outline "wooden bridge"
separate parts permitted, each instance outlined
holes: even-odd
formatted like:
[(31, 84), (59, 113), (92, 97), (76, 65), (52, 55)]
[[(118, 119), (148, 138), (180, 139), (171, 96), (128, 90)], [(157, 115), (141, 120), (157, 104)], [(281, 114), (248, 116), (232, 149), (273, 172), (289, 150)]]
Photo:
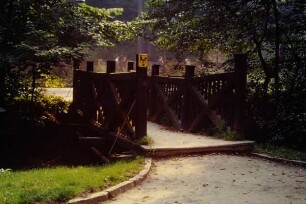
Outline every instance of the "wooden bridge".
[(135, 141), (147, 134), (147, 119), (158, 123), (163, 119), (168, 121), (175, 128), (181, 131), (194, 132), (204, 128), (217, 127), (222, 123), (224, 123), (240, 134), (244, 134), (244, 120), (246, 89), (246, 78), (247, 68), (246, 55), (238, 53), (235, 57), (234, 71), (225, 73), (201, 76), (194, 76), (195, 66), (185, 66), (185, 74), (182, 76), (159, 76), (159, 65), (153, 65), (152, 68), (151, 76), (147, 76), (147, 68), (136, 67), (135, 72), (133, 62), (129, 62), (126, 72), (116, 73), (116, 66), (115, 61), (108, 61), (106, 73), (94, 73), (94, 62), (87, 62), (86, 70), (79, 70), (79, 63), (76, 63), (74, 68), (73, 93), (73, 110), (83, 117), (87, 124), (91, 126), (98, 131), (100, 135), (129, 148), (137, 148)]

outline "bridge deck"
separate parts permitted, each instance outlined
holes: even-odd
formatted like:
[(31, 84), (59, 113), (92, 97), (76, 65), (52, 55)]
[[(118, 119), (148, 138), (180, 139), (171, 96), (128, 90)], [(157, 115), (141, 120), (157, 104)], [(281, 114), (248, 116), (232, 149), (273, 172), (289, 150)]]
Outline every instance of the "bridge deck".
[(165, 156), (172, 156), (184, 154), (192, 154), (203, 153), (220, 152), (243, 151), (249, 151), (253, 149), (254, 143), (253, 141), (227, 141), (207, 136), (195, 134), (181, 132), (169, 129), (160, 125), (148, 121), (148, 135), (154, 140), (154, 144), (147, 146), (141, 146), (146, 150), (146, 154), (152, 156), (158, 157)]

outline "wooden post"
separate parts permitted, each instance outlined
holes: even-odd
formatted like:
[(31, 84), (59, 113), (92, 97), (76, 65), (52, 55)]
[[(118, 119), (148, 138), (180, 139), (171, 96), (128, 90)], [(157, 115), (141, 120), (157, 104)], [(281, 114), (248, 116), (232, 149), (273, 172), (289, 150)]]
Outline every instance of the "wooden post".
[(129, 61), (128, 63), (128, 67), (127, 68), (129, 72), (134, 69), (134, 62), (133, 61)]
[(185, 77), (186, 79), (190, 79), (190, 78), (194, 77), (195, 66), (191, 65), (186, 65), (185, 68)]
[(92, 61), (87, 61), (87, 65), (86, 70), (88, 72), (93, 72), (94, 70), (94, 62)]
[(154, 64), (152, 67), (152, 71), (151, 76), (158, 76), (159, 75), (160, 65), (158, 65)]
[(150, 84), (149, 101), (148, 100), (149, 107), (148, 105), (149, 113), (149, 119), (151, 119), (154, 114), (157, 110), (157, 102), (156, 100), (158, 96), (157, 93), (156, 89), (154, 88), (155, 80), (154, 76), (158, 76), (159, 74), (160, 65), (152, 65), (152, 68)]
[(116, 69), (116, 62), (114, 61), (107, 61), (107, 64), (106, 73), (110, 74), (108, 73), (114, 73)]
[(245, 54), (235, 54), (234, 58), (235, 66), (235, 71), (236, 75), (235, 84), (236, 99), (235, 102), (235, 113), (234, 128), (238, 133), (243, 135), (245, 130), (245, 119), (246, 99), (246, 93), (247, 73), (247, 55)]
[(139, 65), (138, 58), (138, 54), (136, 57), (136, 74), (138, 79), (137, 86), (136, 110), (136, 127), (135, 125), (136, 133), (136, 138), (140, 138), (146, 135), (147, 135), (147, 107), (148, 101), (147, 103), (148, 97), (148, 93), (147, 88), (148, 90), (147, 79), (147, 66), (145, 67), (140, 67)]
[[(80, 88), (84, 89), (82, 91), (83, 100), (85, 103), (84, 112), (84, 116), (87, 120), (91, 120), (94, 118), (95, 118), (96, 111), (96, 107), (95, 94), (93, 81), (91, 79), (89, 73), (86, 73), (86, 78), (85, 78), (83, 83), (81, 84), (84, 86)], [(94, 70), (94, 62), (92, 61), (87, 61), (87, 65), (86, 70), (88, 72), (93, 72)]]
[(182, 119), (182, 126), (183, 130), (188, 130), (190, 125), (191, 119), (190, 111), (191, 109), (191, 98), (189, 89), (190, 85), (189, 85), (191, 80), (194, 76), (195, 66), (190, 65), (186, 65), (185, 68), (185, 82), (183, 100)]
[(73, 60), (73, 101), (72, 103), (75, 108), (79, 100), (79, 93), (80, 95), (79, 91), (78, 80), (77, 70), (79, 70), (80, 64), (81, 62), (82, 61), (74, 59), (76, 60)]

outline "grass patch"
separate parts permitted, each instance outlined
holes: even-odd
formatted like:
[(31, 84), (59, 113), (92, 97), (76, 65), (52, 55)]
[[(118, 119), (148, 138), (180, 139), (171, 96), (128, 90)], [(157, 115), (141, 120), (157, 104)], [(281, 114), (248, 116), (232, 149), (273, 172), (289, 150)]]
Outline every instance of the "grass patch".
[(48, 202), (52, 201), (61, 202), (66, 201), (80, 194), (102, 190), (126, 180), (139, 172), (142, 169), (144, 158), (139, 158), (129, 161), (119, 161), (112, 164), (100, 166), (59, 167), (51, 168), (37, 169), (26, 171), (4, 171), (0, 172), (0, 203), (7, 204), (16, 204), (38, 202)]
[(256, 144), (255, 147), (255, 151), (259, 153), (263, 153), (271, 156), (288, 159), (306, 161), (306, 152), (304, 152), (288, 148), (284, 147), (282, 147), (266, 143), (268, 144)]

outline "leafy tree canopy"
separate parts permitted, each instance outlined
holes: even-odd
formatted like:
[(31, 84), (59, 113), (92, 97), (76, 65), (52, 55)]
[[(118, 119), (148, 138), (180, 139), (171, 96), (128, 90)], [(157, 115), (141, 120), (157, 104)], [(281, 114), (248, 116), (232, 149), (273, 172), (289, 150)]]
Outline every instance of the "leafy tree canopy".
[(280, 71), (288, 60), (294, 61), (299, 68), (302, 68), (301, 61), (305, 60), (305, 43), (306, 21), (305, 2), (301, 0), (236, 0), (232, 1), (222, 0), (194, 0), (190, 1), (178, 0), (149, 0), (147, 3), (148, 11), (142, 18), (142, 24), (143, 34), (160, 46), (169, 50), (180, 51), (187, 51), (192, 52), (200, 56), (207, 53), (211, 49), (218, 46), (224, 53), (242, 52), (247, 53), (256, 59), (263, 71), (266, 79), (266, 85), (268, 85), (272, 79), (278, 80), (280, 76)]
[(127, 36), (127, 25), (119, 21), (111, 21), (114, 17), (121, 14), (122, 9), (99, 9), (83, 4), (79, 5), (65, 0), (53, 0), (49, 1), (41, 0), (36, 1), (26, 0), (7, 0), (2, 3), (1, 10), (2, 16), (0, 26), (0, 31), (1, 59), (5, 59), (11, 62), (18, 61), (24, 63), (51, 62), (66, 58), (80, 58), (84, 56), (84, 48), (94, 45), (103, 46), (110, 46), (116, 41), (121, 40)]
[[(49, 70), (60, 62), (73, 59), (82, 59), (86, 54), (86, 50), (94, 46), (111, 46), (120, 41), (130, 37), (129, 25), (120, 21), (113, 19), (122, 13), (122, 9), (101, 9), (89, 6), (85, 4), (77, 4), (72, 1), (66, 0), (5, 0), (1, 2), (0, 11), (1, 15), (0, 26), (0, 48), (1, 96), (1, 101), (8, 93), (5, 83), (12, 71), (22, 74), (22, 71), (31, 69), (33, 78), (37, 78), (40, 74)], [(3, 100), (0, 105), (3, 106)]]
[(251, 126), (250, 130), (251, 134), (264, 135), (274, 141), (282, 141), (286, 144), (294, 144), (298, 146), (305, 142), (306, 126), (306, 51), (306, 2), (302, 0), (194, 0), (187, 1), (182, 0), (147, 0), (147, 11), (139, 21), (141, 33), (159, 46), (175, 52), (190, 52), (203, 58), (210, 49), (218, 47), (224, 53), (231, 54), (239, 52), (247, 53), (249, 57), (248, 94), (249, 109), (248, 114)]

